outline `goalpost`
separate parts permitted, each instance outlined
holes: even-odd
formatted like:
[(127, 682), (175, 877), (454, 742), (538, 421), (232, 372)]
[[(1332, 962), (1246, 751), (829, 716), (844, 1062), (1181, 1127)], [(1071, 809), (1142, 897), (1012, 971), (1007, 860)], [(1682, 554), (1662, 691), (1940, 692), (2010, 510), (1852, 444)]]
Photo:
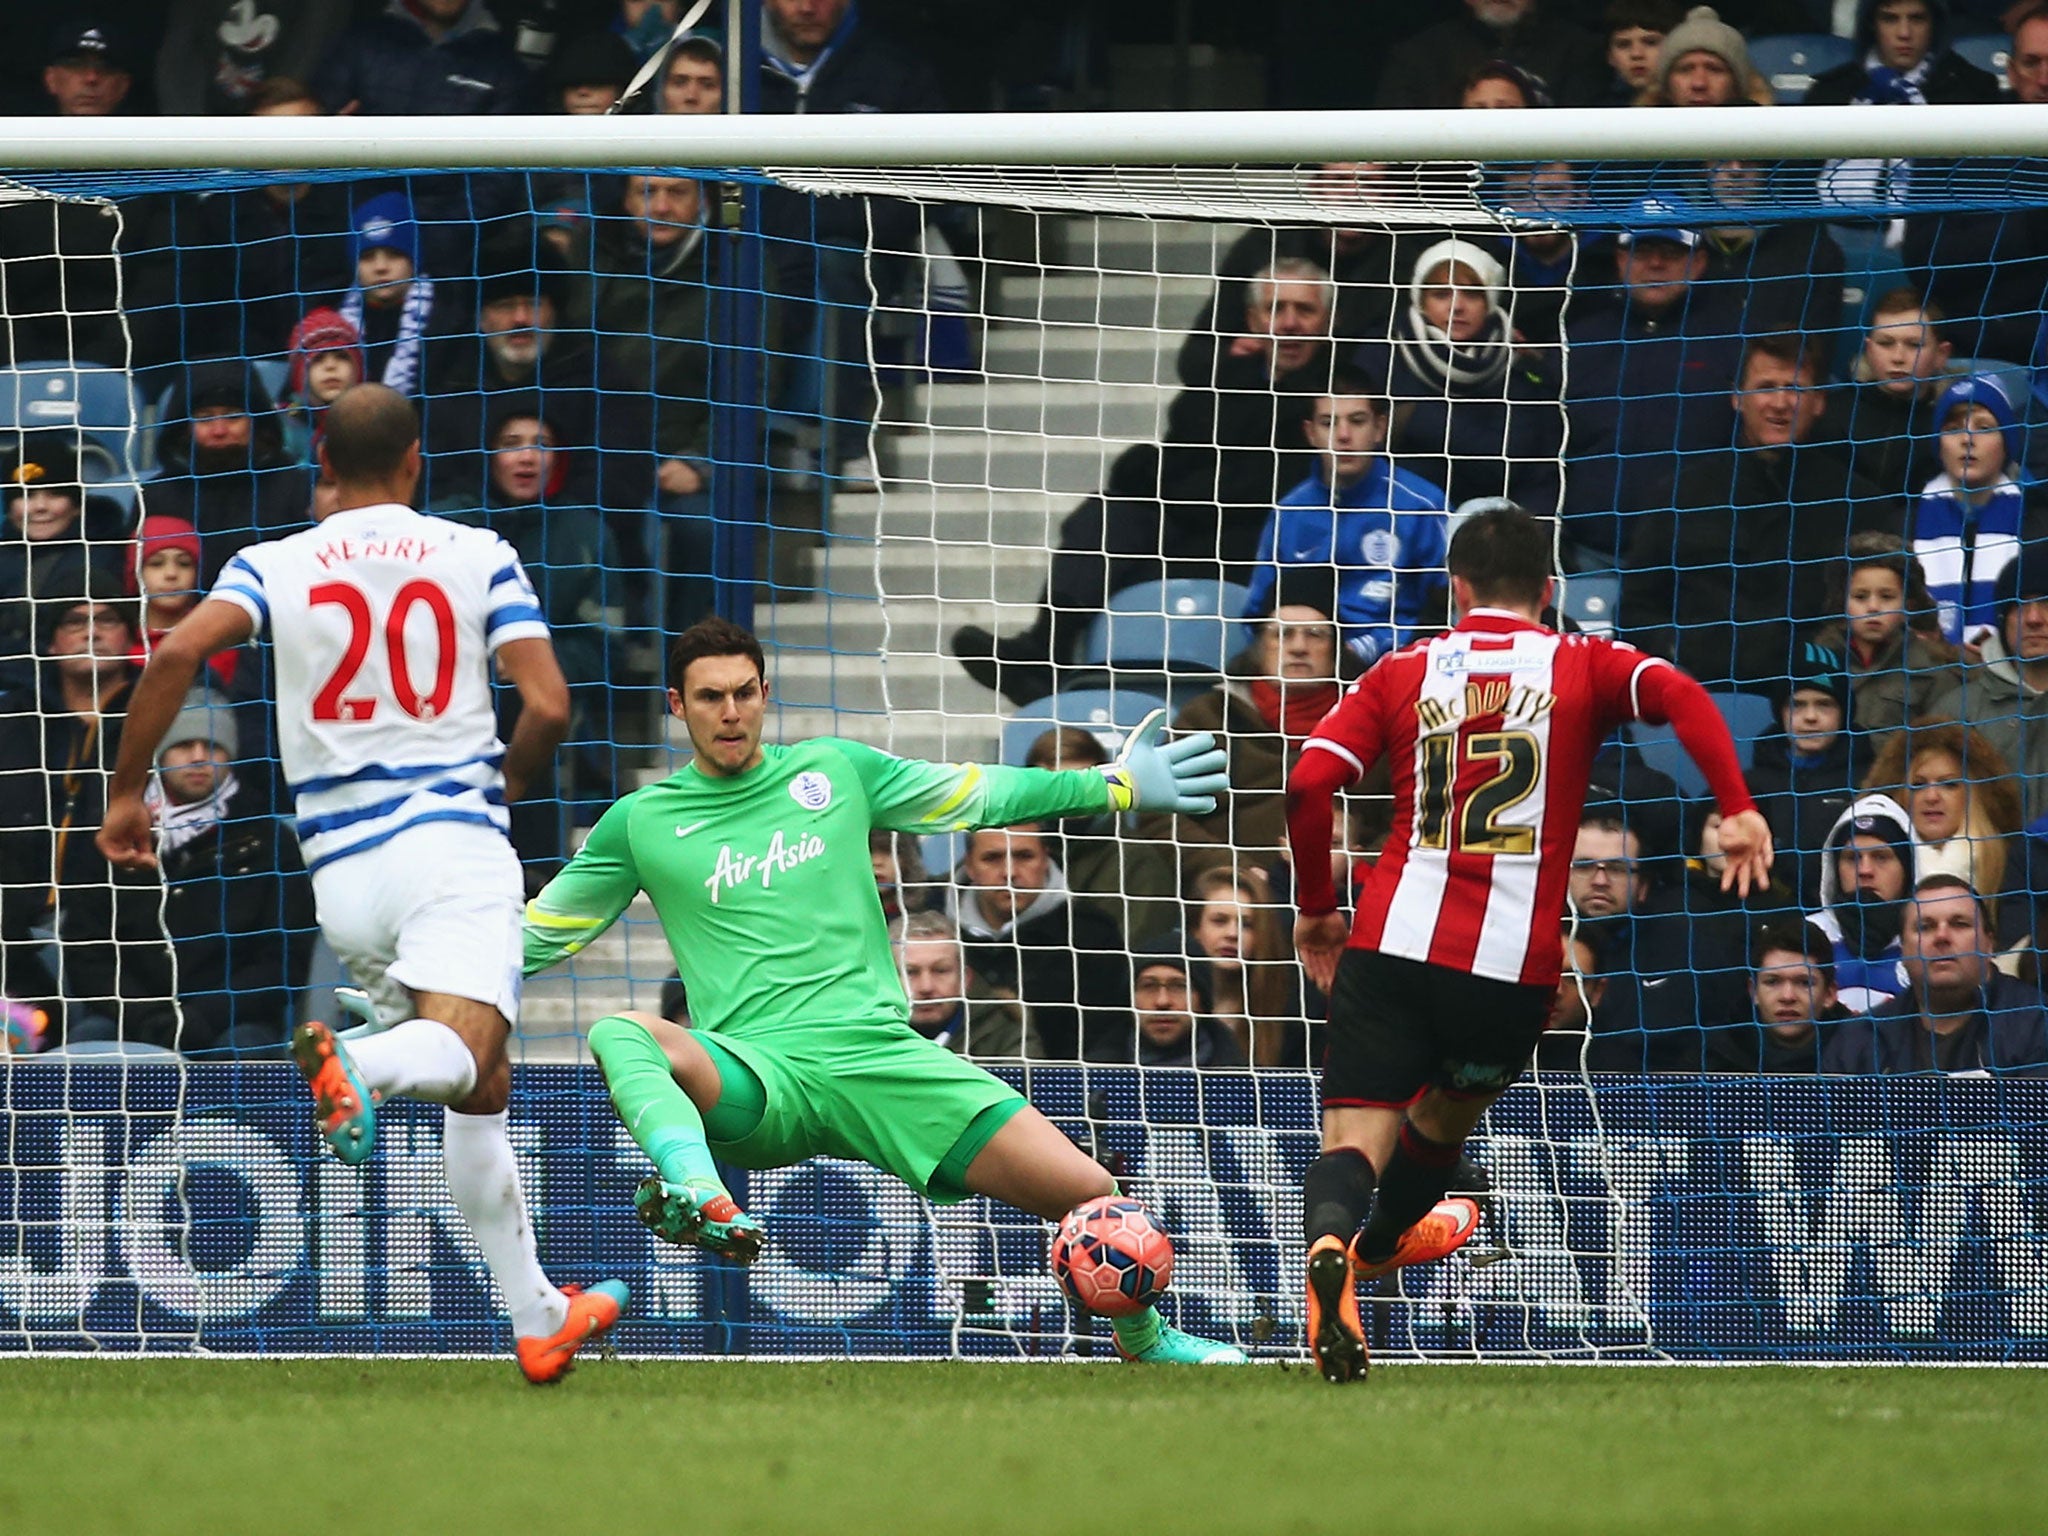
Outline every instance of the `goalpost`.
[[(88, 490), (151, 511), (180, 370), (202, 354), (255, 358), (263, 384), (291, 386), (284, 333), (191, 334), (185, 285), (214, 265), (238, 275), (268, 249), (235, 222), (193, 222), (274, 183), (411, 188), (420, 210), (454, 171), (520, 178), (507, 208), (553, 197), (562, 240), (521, 227), (526, 266), (505, 271), (465, 221), (421, 215), (421, 259), (468, 262), (556, 304), (557, 355), (606, 355), (644, 301), (639, 340), (701, 343), (695, 396), (639, 371), (560, 375), (592, 400), (587, 419), (547, 421), (575, 493), (537, 501), (535, 573), (570, 594), (550, 617), (594, 667), (565, 769), (529, 857), (572, 847), (584, 804), (672, 769), (678, 737), (660, 734), (658, 633), (699, 601), (751, 618), (769, 650), (772, 740), (846, 734), (911, 756), (1017, 762), (1042, 730), (1128, 728), (1153, 699), (1177, 709), (1213, 691), (1252, 640), (1229, 588), (1109, 585), (1126, 596), (1127, 645), (1115, 621), (1047, 660), (1059, 705), (1018, 707), (973, 679), (950, 652), (961, 625), (1023, 630), (1039, 607), (1063, 524), (1135, 447), (1177, 431), (1176, 400), (1219, 387), (1183, 371), (1182, 352), (1224, 275), (1241, 299), (1263, 261), (1224, 271), (1255, 230), (1362, 231), (1387, 254), (1334, 295), (1393, 321), (1410, 305), (1414, 258), (1442, 238), (1501, 254), (1503, 309), (1553, 317), (1514, 365), (1548, 381), (1511, 400), (1532, 431), (1496, 458), (1508, 484), (1551, 488), (1586, 468), (1572, 426), (1570, 328), (1617, 230), (1838, 225), (1842, 299), (1807, 329), (1832, 378), (1883, 289), (1907, 280), (1896, 226), (1910, 216), (2021, 220), (2048, 211), (2048, 108), (885, 118), (75, 120), (11, 125), (4, 217), (53, 232), (85, 210), (118, 231), (120, 356), (85, 335), (91, 306), (33, 317), (72, 338), (66, 356), (13, 358), (10, 453), (24, 428), (69, 429), (104, 454)], [(1474, 1252), (1410, 1276), (1367, 1311), (1383, 1359), (2039, 1361), (2048, 1356), (2048, 1087), (2018, 1079), (1588, 1072), (1575, 1040), (1498, 1104), (1471, 1150), (1492, 1184)], [(363, 1170), (317, 1155), (296, 1074), (229, 1052), (121, 1061), (79, 1052), (0, 1057), (0, 1351), (475, 1352), (493, 1348), (497, 1313), (438, 1175), (438, 1117), (390, 1106)], [(673, 966), (644, 904), (574, 962), (529, 983), (515, 1073), (513, 1134), (526, 1166), (545, 1262), (559, 1280), (623, 1276), (636, 1300), (614, 1336), (625, 1353), (999, 1356), (1107, 1353), (1043, 1270), (1043, 1224), (977, 1202), (933, 1208), (863, 1167), (826, 1160), (748, 1180), (772, 1241), (750, 1272), (652, 1241), (630, 1216), (642, 1169), (578, 1032), (618, 1006), (654, 1007)], [(999, 1067), (1163, 1216), (1179, 1247), (1168, 1311), (1195, 1329), (1287, 1358), (1300, 1352), (1299, 1176), (1315, 1149), (1311, 1031), (1247, 1007), (1254, 1068), (1039, 1061)], [(1129, 979), (1128, 956), (1200, 920), (1190, 835), (1068, 828), (1070, 862), (1092, 847), (1120, 942), (1088, 957)], [(690, 277), (650, 261), (632, 299), (596, 322), (587, 241), (630, 231), (616, 183), (584, 175), (664, 169), (707, 186), (705, 259)], [(67, 882), (56, 816), (17, 817), (2, 991), (33, 1003), (25, 977), (65, 921), (112, 889)], [(436, 506), (514, 517), (512, 493), (440, 468), (492, 448), (488, 409), (436, 442), (455, 391), (423, 383)], [(1823, 201), (1817, 167), (1840, 158), (1911, 159), (1921, 173), (1910, 206)], [(890, 201), (861, 207), (852, 241), (760, 232), (764, 192)], [(1678, 971), (1641, 979), (1740, 995), (1745, 959), (1705, 946), (1712, 914), (1677, 880), (1672, 916), (1699, 924)], [(1292, 927), (1279, 852), (1248, 841), (1247, 945)], [(1613, 566), (1565, 570), (1565, 613), (1586, 628), (1612, 627)], [(853, 283), (826, 287), (822, 319), (791, 325), (794, 274), (852, 252)], [(323, 298), (314, 235), (287, 241), (290, 320)], [(64, 709), (47, 663), (0, 731), (38, 730)], [(958, 838), (894, 849), (906, 887), (916, 856), (935, 891), (967, 850)], [(126, 424), (85, 404), (97, 365), (134, 382)], [(294, 1016), (324, 1008), (332, 963), (294, 962)], [(2048, 355), (1999, 357), (2023, 420)], [(584, 483), (575, 453), (647, 481), (637, 499)], [(1753, 162), (1740, 204), (1693, 174), (1706, 161)], [(98, 1001), (176, 1005), (192, 1030), (187, 980)], [(698, 465), (706, 483), (678, 496), (658, 489), (658, 460)], [(1208, 503), (1164, 494), (1161, 519), (1224, 526)], [(1230, 353), (1241, 324), (1212, 312), (1197, 357)], [(1021, 946), (998, 922), (978, 952), (1019, 972)], [(30, 272), (41, 247), (0, 243), (0, 279)], [(661, 412), (680, 399), (703, 418), (685, 443)], [(436, 335), (487, 351), (473, 314)], [(944, 328), (964, 315), (970, 354), (941, 355)], [(1390, 584), (1432, 587), (1429, 570), (1391, 565)], [(669, 302), (695, 284), (702, 308), (678, 323)], [(1677, 444), (1625, 441), (1617, 455), (1670, 455)]]

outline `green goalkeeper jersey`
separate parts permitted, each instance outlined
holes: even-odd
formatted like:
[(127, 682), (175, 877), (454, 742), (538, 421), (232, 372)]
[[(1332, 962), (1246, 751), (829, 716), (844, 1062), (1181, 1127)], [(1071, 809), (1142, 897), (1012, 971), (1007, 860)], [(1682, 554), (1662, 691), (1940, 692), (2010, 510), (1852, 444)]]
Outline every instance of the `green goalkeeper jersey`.
[(687, 990), (694, 1027), (759, 1038), (833, 1024), (909, 1018), (907, 1000), (890, 945), (868, 850), (871, 829), (927, 834), (1103, 811), (1111, 800), (1101, 773), (933, 763), (902, 758), (850, 741), (821, 737), (795, 746), (766, 746), (762, 763), (733, 778), (716, 777), (690, 767), (622, 798), (598, 822), (581, 850), (526, 908), (523, 966), (529, 975), (590, 944), (644, 889), (654, 907)]

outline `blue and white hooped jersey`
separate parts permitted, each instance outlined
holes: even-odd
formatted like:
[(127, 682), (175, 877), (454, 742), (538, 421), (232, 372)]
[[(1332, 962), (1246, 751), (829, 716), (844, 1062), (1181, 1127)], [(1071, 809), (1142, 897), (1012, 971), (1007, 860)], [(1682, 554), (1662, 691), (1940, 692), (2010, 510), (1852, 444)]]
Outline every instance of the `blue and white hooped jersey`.
[(280, 757), (296, 799), (298, 833), (308, 869), (379, 846), (404, 828), (426, 821), (460, 821), (508, 831), (491, 678), (491, 656), (507, 642), (550, 634), (533, 588), (512, 547), (496, 534), (387, 504), (335, 512), (312, 529), (245, 548), (228, 561), (210, 595), (240, 605), (274, 642)]

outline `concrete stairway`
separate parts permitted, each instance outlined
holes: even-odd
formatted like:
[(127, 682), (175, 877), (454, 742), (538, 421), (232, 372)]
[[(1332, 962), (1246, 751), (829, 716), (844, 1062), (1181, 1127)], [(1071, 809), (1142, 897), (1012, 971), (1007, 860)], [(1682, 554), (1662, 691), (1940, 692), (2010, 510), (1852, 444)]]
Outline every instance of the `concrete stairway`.
[[(905, 755), (946, 760), (990, 760), (997, 751), (1004, 701), (972, 681), (946, 651), (946, 637), (960, 624), (979, 623), (1007, 632), (1025, 623), (1046, 579), (1047, 549), (1074, 503), (1099, 489), (1108, 462), (1132, 442), (1154, 440), (1177, 385), (1173, 363), (1183, 336), (1212, 293), (1216, 259), (1238, 232), (1234, 228), (1119, 219), (1048, 220), (1047, 264), (990, 263), (982, 380), (916, 386), (877, 440), (883, 476), (878, 489), (834, 495), (801, 595), (757, 608), (757, 628), (768, 650), (772, 690), (771, 741), (841, 734)], [(644, 902), (582, 956), (530, 984), (522, 1027), (531, 1060), (573, 1053), (580, 1043), (573, 1031), (619, 1006), (655, 1007), (661, 980), (674, 968)], [(671, 748), (688, 746), (672, 729)]]

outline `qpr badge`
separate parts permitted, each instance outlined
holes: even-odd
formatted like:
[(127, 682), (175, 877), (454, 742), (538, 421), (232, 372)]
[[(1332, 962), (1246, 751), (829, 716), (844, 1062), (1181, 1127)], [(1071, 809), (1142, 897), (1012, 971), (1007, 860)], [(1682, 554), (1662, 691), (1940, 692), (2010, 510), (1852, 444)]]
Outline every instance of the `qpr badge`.
[(1376, 566), (1391, 566), (1397, 562), (1400, 552), (1399, 538), (1388, 530), (1373, 530), (1363, 535), (1360, 546), (1365, 563)]
[(821, 772), (807, 771), (795, 776), (789, 787), (790, 796), (801, 806), (812, 811), (822, 810), (829, 804), (832, 796), (832, 787), (829, 778)]

